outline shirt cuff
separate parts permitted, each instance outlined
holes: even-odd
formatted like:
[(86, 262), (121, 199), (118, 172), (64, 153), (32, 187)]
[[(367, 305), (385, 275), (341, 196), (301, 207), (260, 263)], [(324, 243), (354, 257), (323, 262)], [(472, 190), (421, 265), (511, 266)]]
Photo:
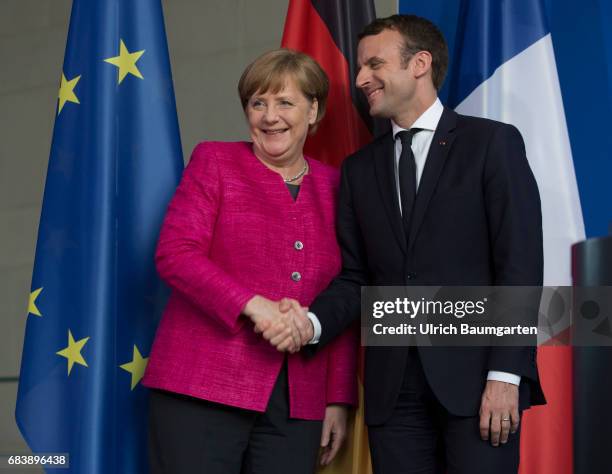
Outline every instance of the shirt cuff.
[(321, 334), (322, 330), (321, 325), (319, 320), (315, 314), (311, 312), (307, 312), (307, 316), (310, 320), (313, 326), (313, 335), (312, 339), (307, 343), (310, 344), (317, 344), (319, 341)]
[(487, 376), (487, 380), (493, 380), (512, 384), (517, 386), (520, 384), (521, 376), (506, 372), (498, 371), (494, 371), (489, 371)]

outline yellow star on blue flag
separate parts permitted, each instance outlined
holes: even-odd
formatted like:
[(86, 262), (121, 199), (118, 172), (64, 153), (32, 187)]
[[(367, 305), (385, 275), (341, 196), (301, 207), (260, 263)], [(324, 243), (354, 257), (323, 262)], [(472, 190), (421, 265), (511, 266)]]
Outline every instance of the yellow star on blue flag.
[(131, 390), (133, 390), (142, 378), (144, 374), (148, 360), (148, 357), (143, 358), (136, 345), (133, 345), (133, 358), (131, 362), (120, 365), (120, 369), (121, 368), (131, 374)]
[(70, 329), (68, 331), (68, 346), (60, 351), (56, 352), (56, 354), (66, 358), (68, 362), (68, 375), (70, 375), (72, 368), (75, 363), (88, 367), (86, 362), (81, 353), (84, 346), (91, 337), (88, 337), (75, 341)]
[(41, 292), (42, 292), (43, 288), (42, 287), (35, 290), (30, 293), (28, 308), (28, 314), (33, 314), (37, 316), (41, 317), (42, 315), (39, 309), (36, 305), (36, 300)]
[(63, 72), (62, 74), (60, 88), (58, 95), (58, 117), (61, 112), (66, 102), (70, 102), (80, 104), (80, 102), (74, 91), (74, 89), (82, 76), (80, 75), (68, 81)]
[(124, 43), (122, 39), (120, 39), (120, 51), (118, 56), (104, 59), (105, 62), (115, 65), (118, 69), (118, 84), (120, 84), (126, 76), (127, 74), (131, 74), (143, 80), (143, 77), (136, 64), (145, 51), (146, 50), (142, 50), (130, 53)]

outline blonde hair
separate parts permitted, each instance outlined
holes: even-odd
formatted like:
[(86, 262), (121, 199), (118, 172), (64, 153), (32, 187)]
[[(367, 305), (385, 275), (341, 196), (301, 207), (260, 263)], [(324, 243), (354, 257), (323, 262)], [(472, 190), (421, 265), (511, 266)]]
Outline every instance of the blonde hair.
[(311, 127), (311, 131), (315, 130), (317, 125), (324, 117), (329, 86), (328, 77), (319, 64), (312, 58), (304, 53), (288, 49), (282, 48), (264, 53), (246, 67), (238, 83), (238, 91), (243, 109), (245, 111), (249, 100), (256, 92), (266, 93), (267, 92), (276, 93), (284, 89), (288, 76), (292, 78), (302, 93), (312, 102), (317, 101), (318, 105), (317, 116), (315, 122)]

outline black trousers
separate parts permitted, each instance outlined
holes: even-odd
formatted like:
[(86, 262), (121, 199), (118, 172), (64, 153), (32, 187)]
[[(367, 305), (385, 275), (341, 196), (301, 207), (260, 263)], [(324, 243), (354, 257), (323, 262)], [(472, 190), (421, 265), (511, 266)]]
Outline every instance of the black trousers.
[(370, 425), (368, 429), (374, 474), (516, 474), (518, 470), (520, 431), (509, 435), (508, 443), (494, 447), (480, 438), (479, 425), (479, 417), (460, 417), (449, 414), (438, 401), (428, 385), (416, 350), (411, 349), (400, 394), (391, 418), (384, 425)]
[(241, 409), (168, 392), (153, 390), (150, 397), (149, 444), (151, 474), (287, 474), (312, 474), (315, 469), (323, 422), (293, 419), (289, 419), (287, 372), (285, 363), (274, 388), (266, 412), (262, 413)]

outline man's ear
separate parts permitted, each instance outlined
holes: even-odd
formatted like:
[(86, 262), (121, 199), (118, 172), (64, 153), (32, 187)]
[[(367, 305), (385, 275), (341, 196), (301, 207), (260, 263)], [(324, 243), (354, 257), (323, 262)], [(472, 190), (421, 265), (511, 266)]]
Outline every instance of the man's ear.
[(416, 78), (419, 78), (431, 72), (432, 64), (432, 58), (431, 54), (427, 51), (419, 51), (413, 56), (412, 60), (414, 73)]

